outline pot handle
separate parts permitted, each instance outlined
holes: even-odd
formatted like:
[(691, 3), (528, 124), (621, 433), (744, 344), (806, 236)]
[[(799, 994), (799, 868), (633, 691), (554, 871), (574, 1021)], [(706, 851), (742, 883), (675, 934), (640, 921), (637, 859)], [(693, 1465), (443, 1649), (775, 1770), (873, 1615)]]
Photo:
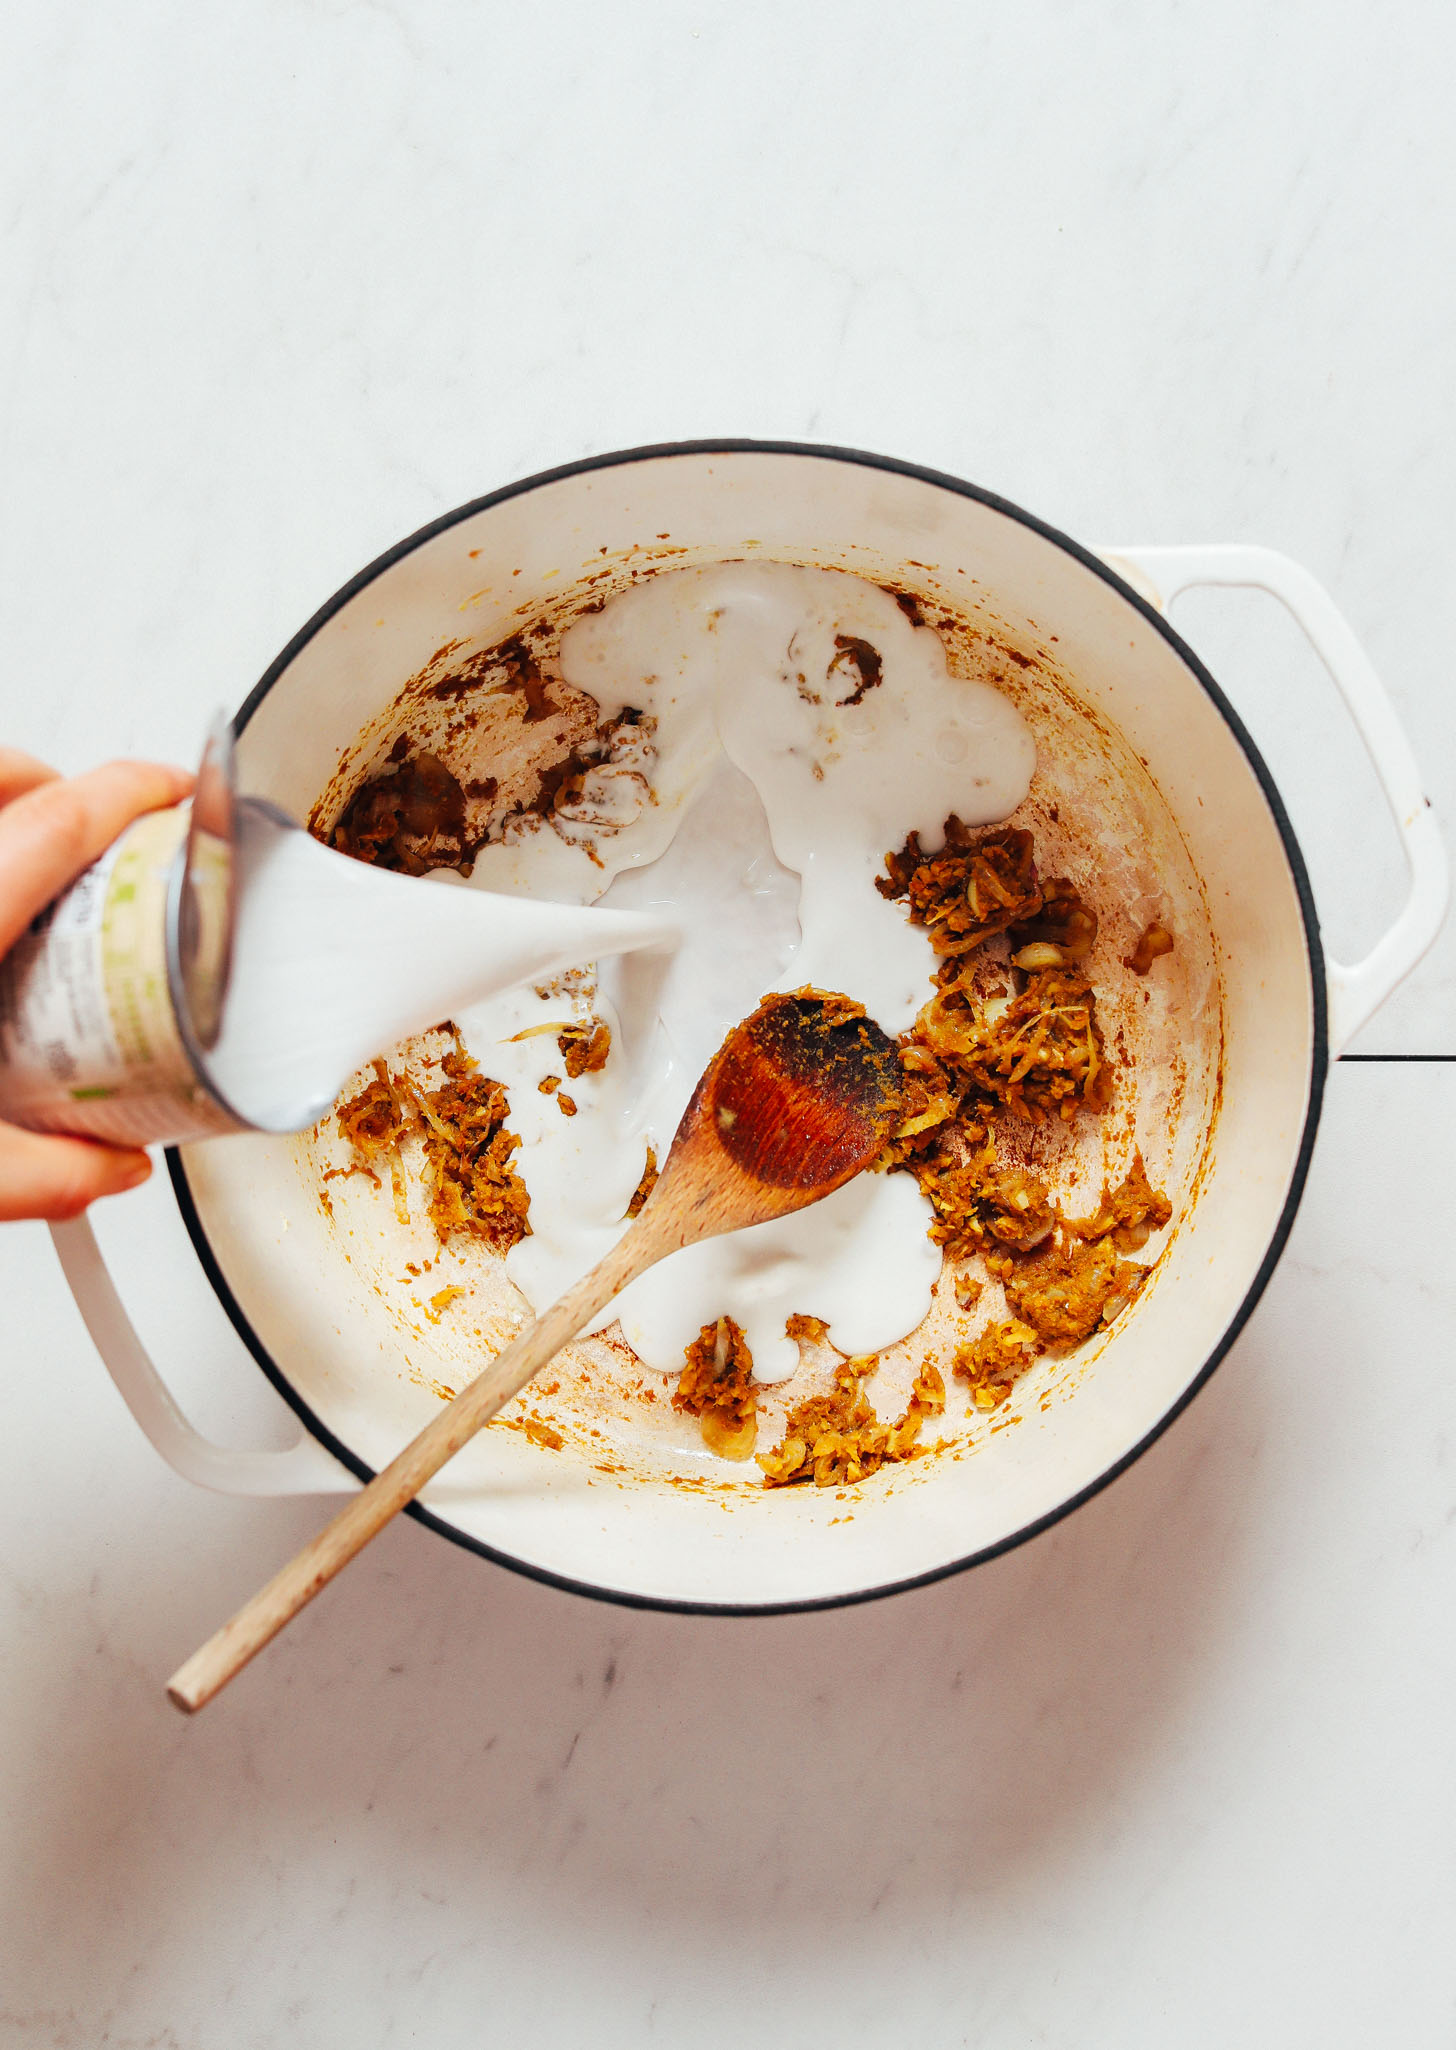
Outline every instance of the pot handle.
[(1410, 877), (1410, 892), (1395, 922), (1362, 961), (1347, 965), (1326, 957), (1331, 1047), (1339, 1054), (1431, 946), (1443, 922), (1450, 892), (1446, 853), (1409, 743), (1388, 695), (1331, 596), (1307, 569), (1277, 551), (1250, 545), (1122, 547), (1099, 552), (1103, 560), (1161, 612), (1182, 592), (1197, 585), (1260, 588), (1279, 600), (1302, 629), (1336, 685), (1364, 743), (1400, 835)]
[(221, 1448), (202, 1436), (186, 1418), (142, 1343), (119, 1296), (89, 1221), (84, 1216), (49, 1227), (61, 1266), (90, 1335), (135, 1420), (161, 1456), (182, 1478), (223, 1493), (244, 1496), (275, 1496), (353, 1491), (360, 1484), (319, 1442), (305, 1434), (283, 1451), (250, 1451)]

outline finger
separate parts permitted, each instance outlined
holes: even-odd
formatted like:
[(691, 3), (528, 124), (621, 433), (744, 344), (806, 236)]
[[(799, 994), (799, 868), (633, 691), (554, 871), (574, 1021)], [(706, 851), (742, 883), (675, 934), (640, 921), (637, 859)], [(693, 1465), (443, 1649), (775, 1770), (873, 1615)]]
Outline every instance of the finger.
[(122, 760), (69, 780), (55, 779), (32, 788), (0, 811), (0, 955), (7, 951), (34, 916), (96, 859), (132, 820), (150, 810), (179, 802), (192, 788), (192, 778), (177, 768), (149, 763)]
[(20, 750), (0, 746), (0, 808), (34, 787), (56, 778), (57, 772), (52, 768)]
[(35, 1133), (0, 1123), (0, 1222), (32, 1217), (55, 1222), (75, 1217), (93, 1201), (140, 1185), (151, 1173), (151, 1162), (143, 1150), (108, 1146), (96, 1141)]

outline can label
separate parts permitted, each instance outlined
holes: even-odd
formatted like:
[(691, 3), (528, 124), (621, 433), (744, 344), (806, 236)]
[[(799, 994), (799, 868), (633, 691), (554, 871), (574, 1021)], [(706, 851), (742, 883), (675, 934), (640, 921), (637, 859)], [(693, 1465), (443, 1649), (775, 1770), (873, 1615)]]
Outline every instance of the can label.
[(37, 918), (0, 965), (0, 1117), (33, 1129), (75, 1133), (123, 1144), (170, 1143), (244, 1129), (215, 1099), (201, 1080), (179, 1032), (167, 967), (168, 884), (189, 823), (186, 808), (171, 808), (138, 818), (88, 871)]

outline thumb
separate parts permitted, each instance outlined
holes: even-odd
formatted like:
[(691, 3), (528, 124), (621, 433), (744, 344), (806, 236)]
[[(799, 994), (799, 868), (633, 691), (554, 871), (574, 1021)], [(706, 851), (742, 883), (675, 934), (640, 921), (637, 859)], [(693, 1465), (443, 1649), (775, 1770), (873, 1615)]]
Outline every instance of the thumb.
[(57, 1222), (78, 1216), (92, 1201), (141, 1185), (151, 1174), (151, 1161), (143, 1150), (109, 1146), (93, 1140), (40, 1134), (0, 1123), (0, 1222), (28, 1218)]

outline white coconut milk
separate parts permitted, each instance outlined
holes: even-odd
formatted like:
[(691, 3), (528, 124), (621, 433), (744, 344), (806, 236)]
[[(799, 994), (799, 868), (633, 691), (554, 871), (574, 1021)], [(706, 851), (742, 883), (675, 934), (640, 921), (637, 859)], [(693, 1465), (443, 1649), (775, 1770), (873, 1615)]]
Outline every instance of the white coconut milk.
[[(950, 677), (938, 635), (914, 624), (884, 590), (838, 572), (744, 563), (659, 575), (572, 626), (561, 645), (561, 671), (612, 719), (631, 706), (646, 716), (555, 825), (528, 819), (480, 855), (476, 877), (494, 890), (547, 895), (678, 918), (684, 936), (673, 954), (627, 956), (607, 966), (589, 1000), (520, 988), (454, 1016), (482, 1069), (508, 1086), (533, 1232), (507, 1256), (507, 1271), (538, 1312), (585, 1272), (618, 1238), (650, 1144), (661, 1162), (698, 1075), (728, 1029), (770, 991), (812, 984), (856, 997), (888, 1033), (903, 1031), (927, 997), (935, 958), (924, 934), (873, 888), (885, 854), (915, 828), (933, 845), (951, 811), (973, 826), (1006, 818), (1026, 796), (1036, 757), (1031, 733), (1011, 702), (989, 686)], [(941, 1256), (926, 1234), (930, 1211), (910, 1176), (865, 1175), (806, 1212), (682, 1251), (639, 1280), (607, 1312), (648, 1365), (673, 1373), (701, 1325), (726, 1313), (744, 1327), (760, 1380), (784, 1379), (798, 1362), (784, 1322), (792, 1312), (821, 1316), (844, 1351), (875, 1351), (907, 1335), (925, 1316)], [(613, 1026), (609, 1064), (543, 1095), (539, 1083), (564, 1071), (549, 1023), (570, 1023), (589, 1009)]]

